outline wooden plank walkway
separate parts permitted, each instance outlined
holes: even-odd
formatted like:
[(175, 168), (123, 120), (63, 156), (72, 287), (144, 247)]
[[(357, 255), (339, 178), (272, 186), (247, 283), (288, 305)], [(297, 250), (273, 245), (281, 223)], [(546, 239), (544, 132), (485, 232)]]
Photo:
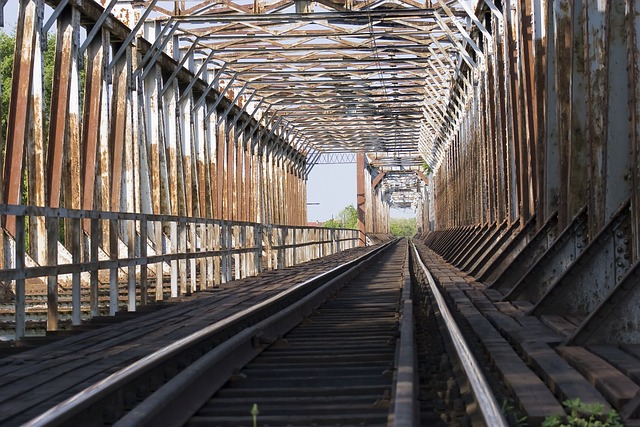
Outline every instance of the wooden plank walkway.
[(130, 320), (81, 333), (25, 352), (0, 359), (0, 424), (9, 426), (21, 424), (85, 388), (143, 357), (175, 341), (266, 299), (295, 284), (306, 280), (374, 249), (374, 247), (352, 249), (344, 252), (281, 270), (266, 272), (256, 277), (231, 282), (213, 290), (196, 293), (181, 303), (176, 303), (157, 311), (136, 316)]

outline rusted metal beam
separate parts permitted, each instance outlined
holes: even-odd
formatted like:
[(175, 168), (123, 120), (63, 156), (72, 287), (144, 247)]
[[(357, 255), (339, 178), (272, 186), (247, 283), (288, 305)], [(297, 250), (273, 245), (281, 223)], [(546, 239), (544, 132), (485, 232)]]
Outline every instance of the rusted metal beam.
[(371, 183), (372, 190), (373, 189), (374, 189), (379, 185), (386, 174), (386, 172), (381, 172), (375, 177)]
[[(106, 47), (102, 36), (88, 45), (87, 52), (87, 66), (84, 93), (85, 91), (82, 142), (82, 183), (83, 187), (82, 194), (82, 209), (90, 210), (95, 207), (95, 190), (100, 132), (100, 125), (102, 114), (102, 97), (105, 65), (104, 54)], [(84, 222), (84, 230), (89, 232), (90, 228), (89, 222)]]
[(357, 202), (357, 214), (358, 216), (357, 225), (359, 233), (359, 246), (366, 246), (365, 223), (365, 205), (366, 201), (365, 186), (365, 180), (364, 176), (365, 170), (365, 157), (364, 153), (358, 153), (356, 159), (356, 180)]
[[(29, 128), (31, 123), (29, 116), (33, 103), (41, 99), (42, 94), (34, 93), (32, 88), (33, 76), (33, 66), (36, 62), (36, 56), (40, 54), (39, 43), (39, 29), (42, 24), (39, 11), (43, 8), (44, 4), (42, 0), (21, 0), (19, 5), (18, 24), (16, 35), (16, 45), (13, 65), (11, 94), (7, 125), (7, 136), (3, 169), (3, 199), (5, 203), (17, 205), (21, 203), (22, 179), (24, 159), (25, 143), (28, 139)], [(5, 220), (5, 229), (12, 235), (16, 234), (15, 218), (8, 216)]]

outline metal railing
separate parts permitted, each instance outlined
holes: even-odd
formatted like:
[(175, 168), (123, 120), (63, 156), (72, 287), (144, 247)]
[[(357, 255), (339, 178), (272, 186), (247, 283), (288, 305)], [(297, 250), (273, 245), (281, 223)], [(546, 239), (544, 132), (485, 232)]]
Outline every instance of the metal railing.
[[(15, 237), (3, 233), (3, 266), (0, 270), (0, 284), (14, 294), (16, 340), (25, 336), (26, 325), (26, 304), (27, 286), (47, 295), (47, 330), (56, 330), (60, 319), (59, 292), (65, 290), (71, 294), (71, 323), (76, 325), (89, 318), (107, 312), (112, 315), (121, 310), (134, 311), (140, 305), (213, 287), (233, 280), (255, 275), (264, 270), (286, 267), (355, 247), (358, 242), (358, 230), (332, 229), (272, 225), (212, 219), (133, 213), (62, 209), (28, 206), (0, 205), (0, 217), (3, 223), (7, 220), (16, 221)], [(31, 242), (28, 229), (39, 225), (46, 228), (47, 241)], [(36, 254), (33, 245), (39, 245)]]

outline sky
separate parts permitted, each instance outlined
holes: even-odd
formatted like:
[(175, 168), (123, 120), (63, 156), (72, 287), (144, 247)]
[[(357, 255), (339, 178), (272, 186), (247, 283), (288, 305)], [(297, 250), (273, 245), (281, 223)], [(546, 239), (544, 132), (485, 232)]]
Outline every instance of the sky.
[[(350, 164), (328, 165), (321, 164), (313, 166), (307, 184), (307, 203), (308, 221), (313, 222), (318, 221), (323, 222), (334, 217), (348, 205), (356, 206), (356, 164)], [(415, 217), (415, 212), (411, 210), (392, 209), (390, 214), (391, 218), (410, 218)]]
[[(307, 185), (308, 220), (323, 222), (337, 216), (341, 210), (350, 205), (356, 206), (356, 173), (355, 164), (342, 164), (338, 165), (315, 165), (310, 174)], [(4, 8), (4, 14), (5, 26), (3, 30), (9, 32), (15, 27), (17, 20), (18, 0), (9, 0)], [(414, 217), (415, 213), (410, 210), (391, 209), (391, 218), (407, 218)], [(51, 11), (48, 6), (45, 15), (50, 15)]]
[(8, 31), (12, 29), (16, 24), (17, 20), (18, 0), (9, 0), (4, 7), (4, 31)]

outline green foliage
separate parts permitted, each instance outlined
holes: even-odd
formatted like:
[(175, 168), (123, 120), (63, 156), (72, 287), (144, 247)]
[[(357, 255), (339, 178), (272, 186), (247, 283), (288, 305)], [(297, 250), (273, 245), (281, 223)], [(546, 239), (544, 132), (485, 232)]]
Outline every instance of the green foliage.
[(44, 73), (43, 77), (44, 95), (44, 114), (46, 125), (48, 125), (52, 90), (53, 86), (53, 79), (55, 60), (56, 36), (57, 35), (49, 33), (47, 37), (47, 48), (43, 53), (43, 63)]
[(597, 403), (591, 404), (585, 404), (578, 398), (564, 401), (563, 404), (569, 414), (565, 418), (560, 416), (551, 416), (546, 418), (541, 425), (544, 427), (622, 427), (621, 419), (616, 411), (612, 410), (605, 414), (603, 412), (603, 406)]
[(358, 216), (356, 208), (353, 205), (349, 205), (342, 210), (338, 213), (337, 218), (329, 220), (325, 222), (324, 227), (329, 228), (338, 228), (357, 229), (357, 224)]
[(390, 218), (390, 230), (391, 234), (395, 237), (411, 237), (415, 235), (417, 231), (417, 226), (415, 218)]
[[(2, 93), (0, 99), (0, 121), (2, 136), (6, 135), (12, 81), (14, 53), (16, 44), (15, 28), (11, 33), (0, 32), (0, 81)], [(51, 95), (53, 84), (53, 74), (55, 58), (56, 34), (50, 33), (47, 37), (47, 49), (43, 51), (43, 69), (44, 111), (45, 125), (48, 125), (48, 120), (50, 108)]]
[(9, 104), (11, 89), (13, 58), (15, 47), (15, 29), (13, 34), (0, 33), (0, 81), (2, 92), (0, 100), (1, 116), (1, 124), (0, 122), (2, 136), (6, 135), (6, 130)]
[(510, 426), (524, 427), (528, 426), (528, 417), (521, 414), (514, 405), (513, 401), (509, 400), (503, 400), (501, 407), (502, 411)]
[(423, 171), (426, 175), (429, 175), (433, 173), (433, 170), (430, 165), (425, 162), (425, 163), (422, 164), (421, 167)]
[(341, 228), (342, 226), (339, 221), (333, 218), (324, 223), (324, 227), (327, 228)]

